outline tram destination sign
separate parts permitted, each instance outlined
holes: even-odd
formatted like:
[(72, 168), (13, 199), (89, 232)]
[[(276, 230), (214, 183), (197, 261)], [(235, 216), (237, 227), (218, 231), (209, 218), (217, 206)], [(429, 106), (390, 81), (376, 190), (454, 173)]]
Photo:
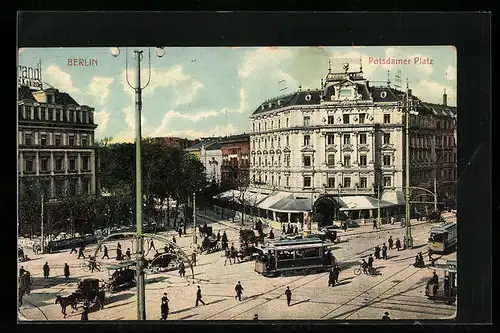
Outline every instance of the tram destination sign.
[(18, 66), (18, 82), (19, 86), (26, 86), (32, 89), (42, 89), (42, 75), (41, 62), (36, 67)]

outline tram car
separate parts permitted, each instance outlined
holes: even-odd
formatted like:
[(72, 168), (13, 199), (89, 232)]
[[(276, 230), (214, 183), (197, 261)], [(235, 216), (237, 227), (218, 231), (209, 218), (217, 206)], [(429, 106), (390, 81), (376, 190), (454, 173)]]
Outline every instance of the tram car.
[(457, 264), (456, 260), (448, 260), (443, 264), (437, 264), (431, 268), (435, 271), (443, 271), (443, 276), (438, 279), (438, 283), (436, 284), (431, 281), (428, 282), (425, 290), (425, 294), (427, 298), (435, 302), (443, 302), (448, 305), (452, 305), (456, 303), (457, 293)]
[(331, 268), (334, 257), (329, 258), (327, 254), (328, 249), (331, 243), (323, 241), (318, 238), (305, 238), (293, 240), (282, 240), (270, 241), (263, 246), (258, 247), (259, 251), (259, 257), (255, 262), (255, 271), (267, 277), (272, 277), (284, 275), (307, 274), (323, 272)]
[(446, 222), (436, 227), (432, 227), (429, 233), (428, 246), (428, 250), (432, 253), (446, 253), (450, 251), (455, 249), (457, 245), (457, 226), (456, 222)]

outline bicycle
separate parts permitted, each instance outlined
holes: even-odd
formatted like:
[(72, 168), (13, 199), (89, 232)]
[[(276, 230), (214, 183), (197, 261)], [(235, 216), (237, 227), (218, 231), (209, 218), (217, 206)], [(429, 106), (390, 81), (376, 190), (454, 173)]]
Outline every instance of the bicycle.
[(355, 275), (361, 275), (359, 274), (363, 273), (367, 275), (373, 275), (375, 273), (376, 269), (372, 267), (368, 267), (365, 269), (364, 270), (362, 265), (361, 265), (353, 270)]
[[(86, 272), (91, 271), (91, 265), (90, 261), (86, 260), (85, 261), (84, 260), (80, 266), (80, 268)], [(94, 266), (95, 264), (94, 269), (99, 270), (101, 269), (101, 265), (95, 261)]]

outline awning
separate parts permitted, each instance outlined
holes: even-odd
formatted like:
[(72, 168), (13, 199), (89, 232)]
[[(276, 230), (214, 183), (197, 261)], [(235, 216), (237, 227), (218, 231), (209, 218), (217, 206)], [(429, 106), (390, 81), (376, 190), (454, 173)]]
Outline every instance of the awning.
[(392, 203), (395, 205), (404, 205), (405, 202), (404, 195), (403, 191), (398, 190), (396, 191), (386, 191), (382, 193), (381, 199), (388, 202)]
[(375, 198), (367, 196), (346, 196), (344, 197), (340, 197), (344, 207), (343, 207), (338, 210), (342, 211), (363, 210), (376, 209), (380, 206), (381, 208), (393, 206), (396, 204), (382, 200), (379, 201)]
[(260, 202), (264, 200), (269, 197), (270, 193), (265, 193), (259, 192), (252, 190), (248, 190), (243, 193), (244, 194), (243, 198), (245, 202), (246, 205), (253, 206), (258, 206)]
[(235, 199), (239, 197), (240, 193), (240, 191), (238, 190), (229, 190), (227, 191), (226, 191), (214, 196), (215, 199), (221, 199), (232, 200), (233, 196)]
[(296, 213), (301, 213), (305, 211), (311, 211), (311, 199), (304, 197), (297, 197), (293, 195), (295, 194), (290, 194), (290, 195), (281, 199), (277, 202), (270, 206), (269, 209), (277, 212)]
[(288, 192), (278, 191), (268, 196), (258, 204), (258, 207), (264, 209), (268, 209), (273, 205), (282, 199), (290, 195), (292, 193)]

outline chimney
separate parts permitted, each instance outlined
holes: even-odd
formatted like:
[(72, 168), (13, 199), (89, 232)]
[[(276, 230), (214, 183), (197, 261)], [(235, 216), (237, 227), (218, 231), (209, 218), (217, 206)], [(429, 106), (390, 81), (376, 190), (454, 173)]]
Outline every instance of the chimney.
[(447, 106), (447, 97), (446, 90), (445, 88), (443, 95), (443, 105), (446, 106)]

